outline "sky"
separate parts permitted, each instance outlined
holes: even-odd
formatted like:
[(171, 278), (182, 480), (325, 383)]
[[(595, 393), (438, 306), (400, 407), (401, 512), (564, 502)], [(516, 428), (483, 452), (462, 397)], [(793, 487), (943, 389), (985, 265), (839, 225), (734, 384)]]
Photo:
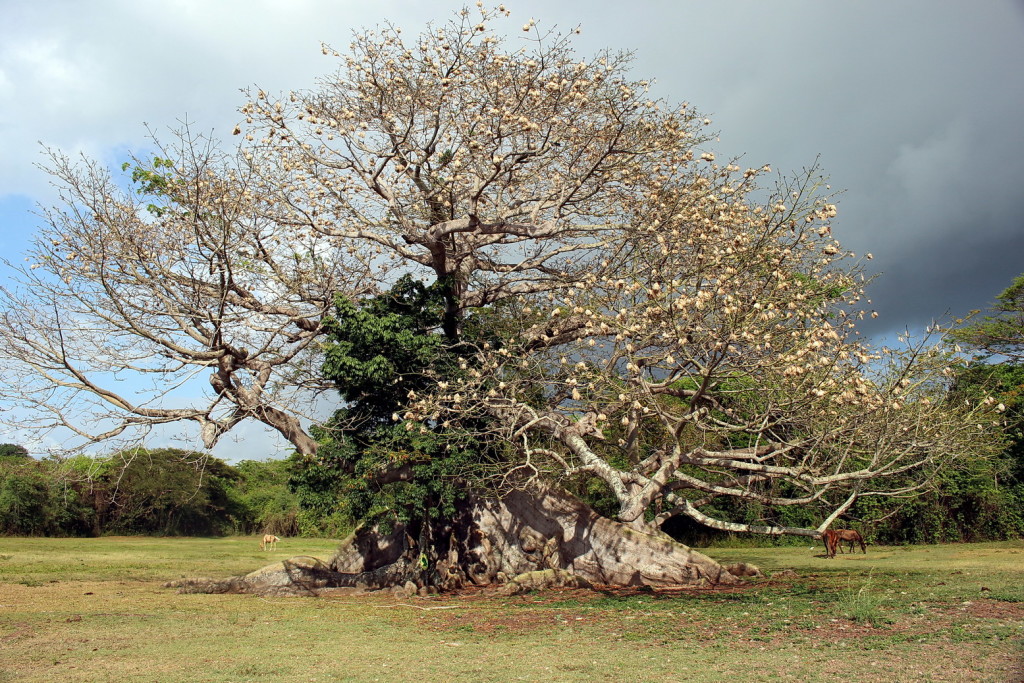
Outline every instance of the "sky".
[[(687, 101), (713, 120), (719, 157), (742, 157), (742, 164), (795, 173), (817, 161), (842, 193), (833, 232), (848, 250), (874, 254), (870, 306), (881, 314), (862, 329), (877, 339), (988, 306), (1024, 267), (1024, 3), (1020, 0), (860, 0), (856, 3), (800, 0), (634, 0), (630, 2), (508, 0), (510, 34), (531, 17), (542, 27), (582, 28), (575, 47), (583, 58), (604, 48), (635, 52), (633, 76), (657, 81), (655, 94), (672, 103)], [(0, 258), (17, 263), (40, 223), (32, 208), (55, 201), (47, 176), (39, 167), (45, 146), (83, 154), (112, 166), (149, 146), (149, 131), (162, 134), (186, 121), (195, 129), (228, 138), (244, 101), (240, 89), (255, 85), (272, 92), (308, 88), (335, 69), (335, 61), (320, 54), (322, 41), (344, 49), (354, 31), (389, 21), (414, 34), (431, 22), (444, 22), (465, 3), (446, 0), (36, 0), (0, 0), (0, 205)], [(253, 426), (219, 450), (229, 459), (250, 453), (267, 439)]]

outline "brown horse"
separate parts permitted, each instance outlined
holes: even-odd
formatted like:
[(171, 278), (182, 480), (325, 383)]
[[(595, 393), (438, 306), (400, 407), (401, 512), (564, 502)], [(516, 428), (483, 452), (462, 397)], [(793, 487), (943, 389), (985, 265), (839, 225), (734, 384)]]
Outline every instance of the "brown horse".
[(854, 553), (854, 544), (858, 542), (862, 549), (862, 553), (866, 555), (866, 544), (861, 534), (855, 530), (835, 530), (837, 543), (840, 553), (842, 553), (842, 542), (849, 542), (849, 549), (850, 553)]
[(841, 543), (849, 541), (850, 547), (851, 554), (854, 548), (854, 543), (857, 542), (861, 545), (863, 554), (866, 554), (866, 545), (860, 533), (855, 530), (827, 529), (822, 534), (826, 550), (826, 557), (831, 558), (835, 557), (837, 549), (842, 553)]
[(822, 534), (822, 538), (824, 542), (826, 554), (826, 558), (834, 558), (838, 541), (838, 535), (836, 531), (831, 529), (826, 529)]

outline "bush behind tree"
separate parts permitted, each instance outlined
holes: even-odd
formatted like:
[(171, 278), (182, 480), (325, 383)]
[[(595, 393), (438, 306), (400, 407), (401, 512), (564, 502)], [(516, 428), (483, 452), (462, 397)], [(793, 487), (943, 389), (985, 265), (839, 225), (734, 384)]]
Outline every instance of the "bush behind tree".
[(344, 537), (352, 528), (351, 520), (339, 511), (303, 509), (288, 483), (295, 463), (287, 460), (243, 461), (234, 466), (212, 456), (171, 448), (129, 450), (102, 457), (77, 456), (65, 459), (33, 460), (22, 446), (7, 450), (13, 455), (0, 457), (0, 534), (44, 536), (95, 536), (104, 534), (205, 535), (272, 533), (279, 536)]

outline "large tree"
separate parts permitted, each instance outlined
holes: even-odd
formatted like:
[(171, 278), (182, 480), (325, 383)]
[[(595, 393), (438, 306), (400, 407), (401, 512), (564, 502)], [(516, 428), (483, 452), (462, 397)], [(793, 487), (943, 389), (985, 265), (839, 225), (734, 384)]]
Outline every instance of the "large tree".
[[(628, 76), (629, 54), (576, 55), (569, 35), (540, 31), (531, 19), (516, 40), (491, 28), (506, 10), (471, 9), (410, 39), (393, 25), (356, 35), (345, 54), (323, 46), (341, 65), (314, 90), (277, 95), (256, 89), (241, 110), (238, 151), (226, 153), (185, 132), (155, 160), (134, 163), (135, 190), (126, 191), (95, 165), (76, 166), (57, 154), (51, 171), (64, 189), (64, 206), (49, 212), (21, 290), (6, 292), (2, 351), (23, 369), (8, 391), (43, 410), (42, 426), (63, 425), (85, 439), (107, 438), (171, 421), (195, 420), (208, 447), (243, 419), (259, 420), (281, 433), (314, 463), (326, 457), (300, 417), (302, 403), (327, 387), (319, 373), (327, 333), (352, 350), (332, 319), (364, 309), (406, 275), (437, 296), (436, 327), (417, 329), (406, 341), (421, 353), (430, 334), (454, 363), (405, 366), (410, 385), (393, 414), (394, 428), (432, 438), (416, 457), (434, 460), (438, 435), (488, 443), (488, 466), (459, 481), (471, 495), (443, 519), (428, 516), (384, 539), (366, 530), (332, 566), (371, 581), (483, 582), (531, 567), (569, 569), (593, 581), (652, 584), (730, 579), (715, 563), (659, 535), (658, 524), (677, 514), (724, 529), (814, 535), (816, 531), (716, 518), (715, 501), (734, 496), (771, 506), (820, 505), (823, 529), (861, 496), (904, 495), (923, 487), (942, 464), (984, 452), (989, 406), (945, 401), (946, 374), (954, 359), (924, 339), (901, 353), (872, 350), (855, 335), (863, 284), (859, 263), (830, 236), (836, 210), (816, 169), (762, 187), (772, 169), (716, 160), (706, 121), (690, 108), (648, 98), (649, 83)], [(341, 458), (343, 476), (359, 475), (369, 489), (416, 477), (403, 458), (378, 458), (375, 468), (357, 470), (358, 458)], [(562, 491), (596, 486), (614, 503), (608, 520)], [(503, 321), (483, 336), (466, 333), (471, 312), (494, 308)], [(115, 382), (130, 372), (154, 377), (152, 388), (115, 392)], [(206, 380), (206, 398), (185, 408), (178, 386)], [(91, 432), (77, 420), (87, 406), (98, 407)], [(346, 439), (346, 424), (335, 421), (328, 442)]]

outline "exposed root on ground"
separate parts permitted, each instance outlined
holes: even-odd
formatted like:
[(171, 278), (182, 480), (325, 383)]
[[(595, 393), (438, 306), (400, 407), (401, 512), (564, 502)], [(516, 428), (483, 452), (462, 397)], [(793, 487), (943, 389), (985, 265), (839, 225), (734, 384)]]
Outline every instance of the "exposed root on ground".
[(513, 491), (500, 500), (473, 500), (466, 504), (453, 519), (412, 528), (400, 525), (385, 534), (374, 528), (361, 528), (344, 541), (328, 563), (311, 557), (296, 557), (264, 567), (246, 575), (220, 579), (190, 579), (164, 584), (186, 593), (253, 593), (261, 595), (321, 595), (324, 591), (389, 589), (400, 595), (427, 594), (494, 585), (508, 595), (549, 588), (586, 588), (594, 585), (662, 588), (728, 585), (762, 574), (758, 568), (742, 562), (727, 567), (663, 535), (642, 531), (603, 517), (567, 493), (553, 487), (537, 486), (525, 491)]

